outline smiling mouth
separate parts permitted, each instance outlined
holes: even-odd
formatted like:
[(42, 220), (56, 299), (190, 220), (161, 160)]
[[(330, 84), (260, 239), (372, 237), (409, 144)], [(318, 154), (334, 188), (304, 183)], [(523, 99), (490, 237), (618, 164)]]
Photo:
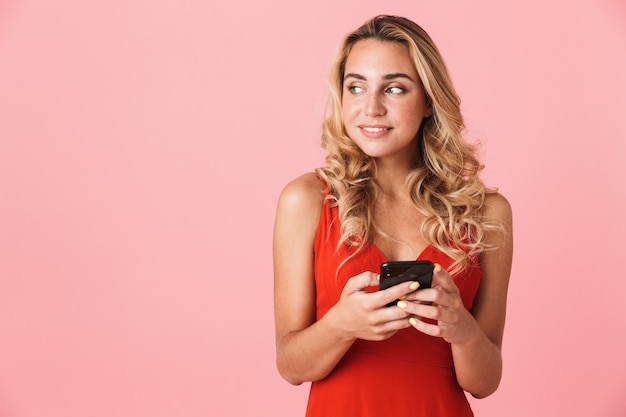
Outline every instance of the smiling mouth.
[(390, 128), (376, 127), (362, 127), (362, 130), (372, 133), (377, 133), (385, 131), (390, 130)]

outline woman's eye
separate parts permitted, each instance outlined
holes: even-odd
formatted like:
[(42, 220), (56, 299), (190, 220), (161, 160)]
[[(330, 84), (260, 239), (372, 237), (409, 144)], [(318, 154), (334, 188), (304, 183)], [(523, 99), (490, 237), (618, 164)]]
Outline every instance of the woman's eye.
[(401, 94), (405, 92), (405, 91), (403, 88), (399, 87), (391, 87), (387, 89), (387, 93), (388, 92), (392, 94)]
[(358, 86), (350, 86), (349, 88), (348, 86), (348, 91), (349, 91), (354, 94), (362, 93), (364, 90), (364, 89)]

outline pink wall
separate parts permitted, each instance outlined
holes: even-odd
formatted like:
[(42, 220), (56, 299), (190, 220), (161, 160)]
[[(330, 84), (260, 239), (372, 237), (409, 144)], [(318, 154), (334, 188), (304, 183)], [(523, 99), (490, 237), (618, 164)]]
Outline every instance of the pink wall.
[(11, 0), (0, 2), (0, 415), (4, 417), (155, 416), (302, 416), (308, 387), (290, 387), (274, 369), (271, 239), (275, 200), (286, 181), (323, 163), (318, 141), (328, 65), (339, 36), (380, 12), (403, 14), (421, 23), (438, 42), (458, 87), (472, 134), (484, 140), (485, 179), (509, 197), (515, 209), (516, 247), (504, 348), (505, 374), (500, 390), (490, 398), (472, 402), (479, 416), (626, 416), (626, 328), (624, 256), (626, 229), (626, 58), (626, 8), (621, 0), (499, 2), (403, 1), (342, 1), (320, 0), (304, 6), (292, 1), (123, 1), (110, 2)]

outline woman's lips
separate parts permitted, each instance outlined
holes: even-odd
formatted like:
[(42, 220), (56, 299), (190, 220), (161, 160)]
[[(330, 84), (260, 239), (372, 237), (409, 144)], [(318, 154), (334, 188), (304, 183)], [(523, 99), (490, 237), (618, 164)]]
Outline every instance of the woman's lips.
[(369, 138), (375, 139), (383, 136), (392, 129), (388, 126), (374, 125), (360, 125), (359, 127), (363, 135)]

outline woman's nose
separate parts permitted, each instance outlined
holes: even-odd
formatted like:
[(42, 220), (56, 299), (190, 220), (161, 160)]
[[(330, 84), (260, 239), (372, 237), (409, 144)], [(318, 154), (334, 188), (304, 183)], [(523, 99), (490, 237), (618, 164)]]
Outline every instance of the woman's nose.
[(384, 115), (386, 111), (384, 105), (382, 98), (379, 94), (371, 94), (368, 98), (366, 105), (365, 111), (365, 115), (370, 117), (374, 117)]

